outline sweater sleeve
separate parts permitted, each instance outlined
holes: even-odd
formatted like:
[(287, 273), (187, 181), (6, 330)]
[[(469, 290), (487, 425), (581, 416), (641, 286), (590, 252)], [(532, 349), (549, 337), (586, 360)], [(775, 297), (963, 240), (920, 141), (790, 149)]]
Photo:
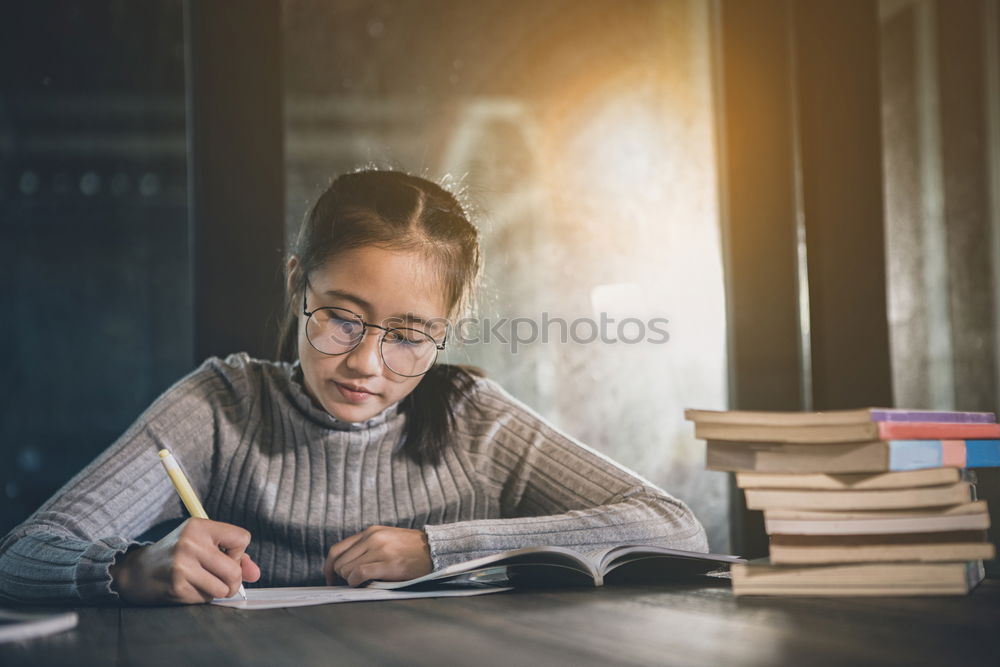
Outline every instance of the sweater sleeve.
[(554, 428), (530, 408), (516, 400), (491, 379), (480, 379), (471, 398), (479, 409), (463, 410), (459, 419), (460, 428), (469, 429), (470, 453), (483, 486), (496, 496), (501, 517), (425, 526), (435, 569), (506, 550), (532, 546), (561, 546), (587, 551), (622, 544), (648, 544), (701, 552), (709, 550), (705, 530), (686, 504), (598, 452)]
[(184, 517), (182, 506), (161, 465), (157, 451), (166, 447), (176, 454), (197, 492), (203, 497), (210, 482), (216, 422), (237, 404), (241, 374), (236, 366), (245, 358), (235, 355), (224, 361), (212, 358), (161, 395), (119, 439), (67, 483), (35, 513), (0, 540), (0, 598), (20, 602), (46, 603), (115, 602), (119, 599), (112, 587), (109, 569), (117, 556), (132, 547), (150, 542), (138, 542), (135, 538), (161, 521)]

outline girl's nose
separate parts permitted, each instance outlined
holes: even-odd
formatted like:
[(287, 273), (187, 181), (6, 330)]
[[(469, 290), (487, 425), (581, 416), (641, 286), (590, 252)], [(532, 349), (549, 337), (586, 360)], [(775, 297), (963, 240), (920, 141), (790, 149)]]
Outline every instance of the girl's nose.
[(366, 327), (361, 343), (347, 354), (345, 361), (346, 366), (359, 374), (369, 376), (380, 375), (382, 371), (382, 361), (380, 352), (381, 330)]

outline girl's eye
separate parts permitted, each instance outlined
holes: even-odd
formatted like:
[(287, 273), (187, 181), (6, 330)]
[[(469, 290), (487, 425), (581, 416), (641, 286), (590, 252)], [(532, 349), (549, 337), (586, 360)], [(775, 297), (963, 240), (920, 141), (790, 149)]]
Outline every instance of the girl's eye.
[(346, 324), (350, 325), (355, 324), (360, 324), (354, 316), (349, 312), (338, 309), (321, 309), (316, 311), (316, 317), (318, 321), (339, 326)]
[(344, 343), (352, 342), (363, 330), (363, 326), (350, 312), (332, 309), (325, 309), (316, 312), (315, 321), (329, 337), (339, 340)]
[(428, 338), (422, 333), (412, 330), (391, 330), (385, 333), (385, 341), (393, 344), (416, 345), (429, 342)]

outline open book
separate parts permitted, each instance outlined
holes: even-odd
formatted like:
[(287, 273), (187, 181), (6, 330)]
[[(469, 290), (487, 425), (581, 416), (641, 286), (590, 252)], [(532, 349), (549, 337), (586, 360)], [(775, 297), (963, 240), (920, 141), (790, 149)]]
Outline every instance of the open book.
[(586, 553), (558, 546), (528, 547), (503, 552), (452, 565), (415, 579), (397, 582), (375, 581), (369, 583), (367, 587), (385, 589), (405, 589), (448, 586), (562, 586), (569, 585), (600, 586), (619, 583), (650, 583), (674, 581), (697, 576), (725, 574), (733, 563), (746, 563), (744, 559), (735, 556), (694, 552), (647, 545), (620, 545)]

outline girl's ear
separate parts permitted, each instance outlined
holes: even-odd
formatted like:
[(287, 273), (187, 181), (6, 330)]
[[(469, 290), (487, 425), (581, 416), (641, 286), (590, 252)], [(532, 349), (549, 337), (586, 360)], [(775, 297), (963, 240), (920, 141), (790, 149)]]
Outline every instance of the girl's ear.
[(295, 286), (299, 283), (301, 268), (299, 261), (296, 255), (290, 256), (286, 265), (286, 289), (290, 301), (295, 295)]

